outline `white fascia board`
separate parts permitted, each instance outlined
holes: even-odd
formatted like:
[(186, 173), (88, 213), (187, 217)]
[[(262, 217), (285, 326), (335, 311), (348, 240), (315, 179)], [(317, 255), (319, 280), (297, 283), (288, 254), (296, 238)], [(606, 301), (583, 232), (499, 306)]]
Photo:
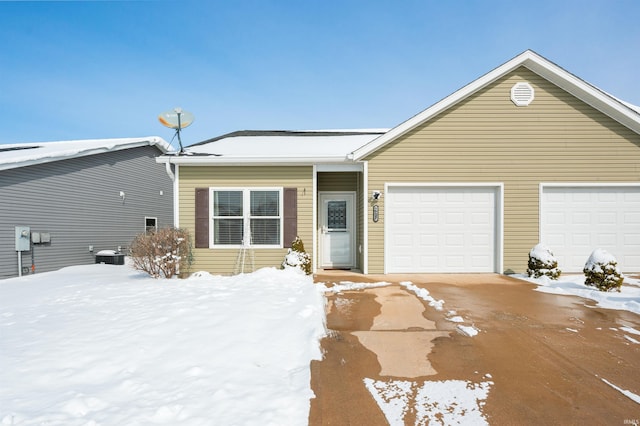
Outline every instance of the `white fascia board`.
[(200, 156), (163, 156), (157, 157), (156, 161), (164, 163), (178, 164), (194, 166), (252, 166), (303, 165), (330, 164), (353, 164), (353, 161), (344, 157), (275, 157), (271, 158), (267, 157), (230, 157)]
[(389, 131), (385, 134), (354, 151), (353, 156), (354, 160), (360, 160), (390, 142), (466, 98), (520, 66), (524, 66), (539, 75), (553, 83), (634, 131), (640, 134), (640, 114), (632, 108), (608, 94), (580, 79), (567, 71), (530, 50), (528, 50), (479, 78)]
[(533, 52), (527, 51), (522, 54), (474, 81), (436, 103), (430, 107), (414, 116), (373, 141), (354, 151), (353, 156), (355, 160), (361, 160), (367, 155), (407, 132), (471, 95), (498, 78), (516, 68), (521, 64), (523, 56)]
[(342, 163), (320, 164), (316, 164), (316, 170), (319, 172), (362, 172), (364, 168), (362, 162), (354, 163), (351, 162), (347, 163)]
[(522, 64), (532, 71), (541, 76), (591, 106), (637, 133), (640, 133), (640, 114), (628, 104), (621, 100), (590, 84), (553, 63), (541, 57), (537, 57), (537, 60), (529, 60)]

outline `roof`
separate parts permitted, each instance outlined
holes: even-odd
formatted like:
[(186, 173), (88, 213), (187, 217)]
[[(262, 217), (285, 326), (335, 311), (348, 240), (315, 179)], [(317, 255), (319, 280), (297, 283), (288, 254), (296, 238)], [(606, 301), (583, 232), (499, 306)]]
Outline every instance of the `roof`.
[(634, 106), (618, 99), (577, 77), (531, 50), (527, 50), (514, 58), (467, 85), (423, 111), (392, 129), (380, 137), (355, 150), (353, 154), (354, 161), (358, 161), (444, 111), (519, 67), (523, 66), (556, 85), (634, 131), (640, 134), (640, 107)]
[(634, 131), (640, 135), (640, 108), (625, 102), (588, 83), (534, 52), (527, 50), (390, 130), (386, 129), (286, 131), (238, 131), (207, 140), (187, 147), (183, 155), (175, 156), (162, 156), (157, 161), (181, 164), (203, 165), (220, 164), (249, 165), (258, 163), (267, 164), (308, 164), (331, 163), (355, 163), (463, 100), (519, 67), (525, 67)]
[(351, 162), (350, 154), (356, 149), (383, 135), (389, 129), (358, 129), (354, 130), (315, 130), (297, 131), (275, 130), (245, 130), (230, 133), (185, 147), (183, 154), (176, 156), (163, 156), (159, 161), (175, 163), (204, 164), (218, 163), (233, 164), (269, 163), (271, 164), (290, 163), (302, 164)]
[(163, 139), (159, 137), (132, 138), (106, 139), (79, 140), (12, 144), (0, 144), (0, 170), (4, 170), (68, 159), (144, 146), (156, 146), (164, 155), (171, 150), (171, 146)]

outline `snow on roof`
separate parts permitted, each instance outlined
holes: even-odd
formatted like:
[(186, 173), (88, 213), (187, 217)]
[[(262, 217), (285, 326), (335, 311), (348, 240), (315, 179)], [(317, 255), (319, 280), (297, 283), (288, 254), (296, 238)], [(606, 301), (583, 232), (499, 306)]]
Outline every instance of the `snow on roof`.
[(153, 136), (152, 137), (134, 138), (104, 139), (78, 140), (12, 144), (6, 144), (0, 145), (0, 170), (4, 170), (72, 158), (143, 146), (157, 146), (164, 154), (171, 150), (171, 146), (163, 139), (159, 137)]
[(287, 160), (291, 161), (300, 160), (311, 160), (344, 161), (356, 149), (383, 135), (389, 129), (355, 129), (353, 130), (320, 130), (286, 131), (281, 130), (271, 131), (240, 131), (227, 134), (186, 147), (184, 151), (185, 157), (180, 157), (188, 162), (188, 157), (202, 156), (213, 157), (221, 161), (229, 160), (234, 161), (244, 160), (269, 161)]

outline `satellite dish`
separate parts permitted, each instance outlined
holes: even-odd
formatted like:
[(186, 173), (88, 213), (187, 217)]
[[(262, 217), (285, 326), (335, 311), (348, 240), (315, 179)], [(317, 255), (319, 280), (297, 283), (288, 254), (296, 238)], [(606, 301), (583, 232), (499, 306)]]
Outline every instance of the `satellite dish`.
[(165, 126), (172, 129), (176, 129), (176, 133), (180, 146), (180, 153), (184, 152), (181, 140), (180, 133), (181, 129), (185, 128), (192, 124), (195, 118), (193, 114), (189, 112), (185, 111), (178, 107), (172, 111), (168, 111), (161, 113), (158, 117), (159, 121)]
[(192, 124), (195, 118), (193, 114), (187, 111), (183, 111), (179, 108), (177, 108), (172, 111), (168, 111), (161, 113), (158, 117), (159, 121), (166, 127), (178, 130), (185, 128)]

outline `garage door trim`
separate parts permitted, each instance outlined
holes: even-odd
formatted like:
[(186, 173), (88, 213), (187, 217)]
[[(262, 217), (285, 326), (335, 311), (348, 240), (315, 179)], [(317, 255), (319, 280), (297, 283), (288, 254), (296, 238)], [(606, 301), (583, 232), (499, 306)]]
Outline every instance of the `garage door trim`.
[(385, 201), (384, 206), (384, 274), (389, 273), (390, 238), (389, 225), (389, 211), (390, 205), (387, 201), (390, 188), (395, 187), (436, 188), (485, 188), (494, 190), (496, 198), (495, 215), (496, 222), (495, 236), (494, 271), (499, 273), (503, 271), (504, 259), (504, 240), (504, 183), (500, 182), (433, 182), (429, 183), (419, 182), (387, 182), (384, 186), (384, 197)]

